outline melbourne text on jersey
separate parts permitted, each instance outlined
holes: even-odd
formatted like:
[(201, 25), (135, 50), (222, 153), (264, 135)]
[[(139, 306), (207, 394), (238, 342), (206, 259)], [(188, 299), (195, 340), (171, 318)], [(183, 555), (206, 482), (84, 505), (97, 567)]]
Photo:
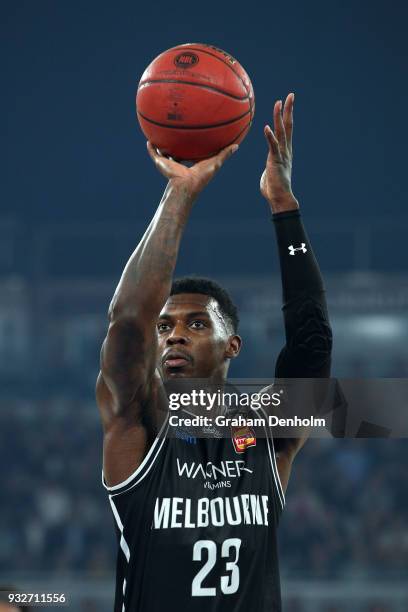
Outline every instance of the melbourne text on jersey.
[(249, 525), (268, 526), (268, 495), (242, 494), (234, 497), (217, 497), (210, 499), (206, 497), (197, 499), (173, 497), (156, 498), (152, 529), (190, 528), (221, 527), (228, 525)]

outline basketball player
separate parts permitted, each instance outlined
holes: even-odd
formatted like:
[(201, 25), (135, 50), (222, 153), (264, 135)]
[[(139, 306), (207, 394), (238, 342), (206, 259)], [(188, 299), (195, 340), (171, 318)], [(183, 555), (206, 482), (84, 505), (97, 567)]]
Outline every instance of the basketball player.
[[(237, 311), (226, 291), (210, 280), (196, 279), (172, 280), (182, 235), (196, 198), (237, 147), (231, 145), (212, 158), (187, 167), (163, 156), (148, 142), (148, 151), (158, 170), (169, 180), (163, 198), (144, 236), (127, 263), (109, 308), (109, 327), (101, 352), (101, 369), (97, 382), (97, 398), (104, 430), (103, 478), (115, 520), (118, 548), (115, 612), (162, 612), (166, 609), (194, 612), (241, 612), (280, 611), (281, 605), (276, 533), (293, 460), (306, 438), (282, 440), (276, 455), (271, 435), (252, 441), (222, 437), (204, 438), (170, 428), (165, 382), (198, 377), (221, 385), (226, 378), (230, 361), (238, 356), (241, 345)], [(299, 205), (291, 190), (292, 140), (294, 94), (289, 94), (283, 107), (279, 100), (274, 107), (274, 129), (264, 127), (269, 151), (260, 186), (272, 212), (279, 252), (283, 286), (286, 344), (278, 357), (275, 374), (279, 377), (329, 377), (331, 336), (321, 275), (300, 218)]]

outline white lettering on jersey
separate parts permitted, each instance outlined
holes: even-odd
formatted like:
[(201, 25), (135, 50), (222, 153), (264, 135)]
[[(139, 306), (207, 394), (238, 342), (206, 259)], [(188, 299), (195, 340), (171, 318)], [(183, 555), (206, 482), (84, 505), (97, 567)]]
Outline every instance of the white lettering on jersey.
[(194, 479), (195, 479), (199, 473), (205, 479), (209, 479), (218, 480), (219, 476), (233, 478), (239, 478), (245, 472), (252, 474), (254, 471), (246, 467), (244, 460), (226, 461), (222, 461), (218, 466), (209, 461), (204, 464), (195, 462), (189, 463), (183, 462), (182, 464), (177, 457), (177, 463), (178, 475)]
[(157, 529), (177, 528), (216, 527), (222, 527), (226, 525), (238, 525), (242, 524), (268, 526), (268, 495), (242, 494), (234, 497), (217, 497), (212, 499), (202, 498), (195, 500), (188, 498), (157, 498), (155, 503), (154, 516), (152, 528)]
[(259, 496), (257, 496), (251, 495), (250, 499), (251, 507), (251, 513), (254, 518), (254, 523), (257, 524), (262, 525), (263, 523), (263, 519), (261, 511), (260, 502)]
[(185, 501), (181, 498), (175, 497), (172, 500), (172, 508), (171, 527), (174, 528), (178, 527), (182, 527), (182, 522), (177, 520), (177, 517), (183, 515), (183, 509), (178, 507)]
[(209, 481), (204, 482), (204, 488), (206, 488), (210, 490), (213, 490), (219, 488), (232, 488), (231, 481), (227, 480), (229, 481), (219, 481), (214, 483)]
[(198, 500), (197, 511), (197, 527), (207, 527), (209, 523), (208, 509), (209, 509), (209, 498), (201, 498)]
[(244, 494), (241, 496), (243, 504), (244, 524), (251, 524), (251, 519), (249, 511), (249, 494)]
[(163, 528), (167, 528), (168, 526), (170, 510), (170, 498), (163, 498), (161, 506), (157, 504), (158, 499), (156, 501), (154, 513), (154, 524), (156, 529)]
[(190, 500), (189, 498), (185, 500), (185, 516), (184, 527), (187, 528), (193, 528), (195, 527), (194, 523), (191, 523), (191, 498)]
[[(242, 520), (241, 515), (241, 509), (239, 503), (238, 497), (228, 498), (228, 496), (225, 500), (226, 512), (227, 524), (232, 525), (236, 525), (241, 524)], [(233, 501), (234, 507), (235, 518), (233, 518), (231, 510), (231, 501)]]
[(224, 515), (224, 505), (222, 502), (222, 498), (216, 498), (211, 500), (210, 504), (211, 512), (211, 521), (212, 525), (217, 527), (221, 527), (225, 524)]
[(262, 496), (262, 501), (265, 519), (266, 522), (265, 523), (266, 527), (268, 524), (268, 497), (266, 496)]

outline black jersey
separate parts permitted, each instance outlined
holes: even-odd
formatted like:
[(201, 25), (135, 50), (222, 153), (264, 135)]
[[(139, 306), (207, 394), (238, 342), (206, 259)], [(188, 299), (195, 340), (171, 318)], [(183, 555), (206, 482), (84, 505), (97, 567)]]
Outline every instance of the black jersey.
[(119, 547), (117, 562), (115, 612), (159, 612), (176, 609), (182, 612), (279, 612), (281, 608), (280, 585), (277, 546), (277, 526), (284, 503), (284, 496), (279, 478), (271, 434), (258, 438), (246, 428), (242, 431), (232, 431), (230, 438), (199, 438), (184, 430), (170, 428), (167, 420), (139, 468), (124, 482), (112, 487), (106, 487), (114, 516)]

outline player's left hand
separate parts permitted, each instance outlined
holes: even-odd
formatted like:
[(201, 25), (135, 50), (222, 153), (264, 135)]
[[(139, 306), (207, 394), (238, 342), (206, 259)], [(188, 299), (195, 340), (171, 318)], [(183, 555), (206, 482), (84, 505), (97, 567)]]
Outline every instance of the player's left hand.
[(147, 142), (147, 147), (149, 154), (159, 171), (163, 175), (174, 185), (181, 185), (195, 198), (212, 179), (229, 157), (239, 148), (237, 144), (230, 145), (220, 151), (216, 155), (198, 162), (189, 167), (181, 163), (177, 162), (173, 159), (164, 155), (149, 142)]
[(260, 187), (262, 195), (266, 198), (270, 205), (273, 212), (280, 212), (299, 208), (298, 203), (292, 192), (291, 180), (292, 164), (292, 143), (293, 121), (294, 94), (290, 93), (287, 97), (282, 111), (282, 100), (275, 102), (273, 113), (274, 125), (274, 132), (269, 125), (265, 125), (264, 132), (269, 148), (269, 150), (265, 169), (260, 180)]

